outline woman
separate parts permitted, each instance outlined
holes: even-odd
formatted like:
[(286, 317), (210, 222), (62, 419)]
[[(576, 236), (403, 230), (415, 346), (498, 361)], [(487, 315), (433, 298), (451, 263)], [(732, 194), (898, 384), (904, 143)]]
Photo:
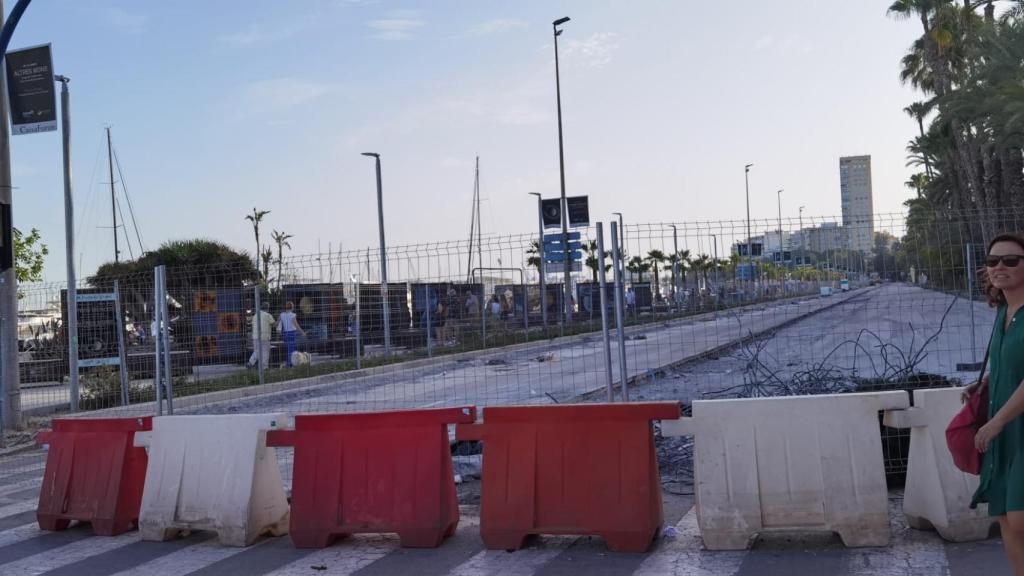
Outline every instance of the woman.
[(277, 325), (278, 331), (282, 334), (286, 347), (286, 367), (290, 368), (293, 367), (292, 358), (297, 346), (297, 333), (301, 333), (305, 338), (305, 333), (301, 327), (294, 312), (294, 302), (288, 301), (285, 306), (285, 310), (280, 314)]
[(1024, 340), (1024, 235), (1006, 234), (997, 237), (990, 243), (984, 274), (984, 288), (990, 304), (998, 308), (990, 346), (989, 377), (966, 388), (966, 395), (974, 394), (980, 386), (989, 386), (989, 421), (979, 429), (975, 439), (976, 448), (984, 454), (979, 487), (971, 503), (987, 502), (989, 514), (999, 520), (1004, 547), (1016, 575), (1024, 576), (1024, 417)]

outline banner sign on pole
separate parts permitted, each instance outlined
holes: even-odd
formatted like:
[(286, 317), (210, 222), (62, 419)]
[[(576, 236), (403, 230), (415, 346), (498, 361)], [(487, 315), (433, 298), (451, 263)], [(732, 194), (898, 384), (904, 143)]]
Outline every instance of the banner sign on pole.
[[(118, 317), (115, 293), (104, 292), (94, 289), (83, 289), (77, 296), (77, 307), (79, 350), (79, 367), (114, 366), (121, 364), (121, 340), (118, 333), (124, 330), (123, 319)], [(67, 289), (61, 291), (62, 325), (67, 327)]]
[(589, 218), (588, 196), (566, 197), (567, 213), (569, 226), (574, 227), (585, 227), (590, 225)]
[(541, 202), (541, 209), (544, 228), (561, 228), (561, 201), (559, 197), (552, 199), (543, 199)]
[(56, 92), (50, 44), (13, 51), (6, 53), (6, 66), (8, 95), (13, 135), (18, 135), (53, 131), (57, 131)]

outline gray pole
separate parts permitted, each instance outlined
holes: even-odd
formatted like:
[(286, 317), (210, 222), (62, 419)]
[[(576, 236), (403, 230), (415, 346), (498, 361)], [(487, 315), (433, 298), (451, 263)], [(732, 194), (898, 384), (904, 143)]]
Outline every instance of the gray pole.
[[(785, 262), (784, 258), (783, 235), (781, 211), (781, 196), (783, 189), (777, 190), (778, 212), (778, 221), (779, 227), (778, 231), (779, 235), (779, 265), (780, 271), (784, 266)], [(783, 295), (785, 294), (785, 283), (780, 272), (779, 282)]]
[(262, 314), (261, 287), (258, 283), (254, 288), (254, 316), (256, 339), (254, 343), (255, 353), (257, 359), (258, 381), (259, 385), (263, 385), (265, 382), (264, 363), (262, 331)]
[[(13, 245), (2, 247), (3, 255), (0, 260), (10, 262), (10, 268), (0, 273), (0, 400), (2, 406), (0, 431), (20, 426), (21, 415), (17, 336), (17, 283), (14, 262), (14, 250)], [(9, 114), (6, 84), (6, 71), (0, 72), (0, 202), (6, 210), (13, 223), (12, 188), (10, 161), (10, 137)], [(4, 19), (3, 1), (0, 0), (0, 24)], [(0, 67), (4, 60), (0, 57)], [(0, 444), (2, 444), (2, 434), (0, 434)]]
[(975, 340), (974, 295), (974, 267), (973, 262), (974, 256), (971, 243), (965, 246), (966, 254), (968, 290), (967, 301), (970, 308), (970, 318), (972, 362), (977, 363), (977, 346)]
[(170, 322), (167, 305), (166, 272), (166, 266), (161, 265), (160, 281), (161, 301), (160, 299), (161, 316), (164, 320), (161, 333), (162, 343), (162, 349), (164, 364), (163, 368), (164, 372), (164, 393), (166, 398), (169, 415), (173, 415), (173, 384), (171, 364)]
[(360, 289), (360, 282), (356, 279), (355, 301), (356, 309), (356, 346), (355, 350), (356, 356), (356, 368), (361, 370), (361, 312)]
[(154, 267), (153, 310), (153, 325), (151, 336), (154, 342), (154, 369), (153, 384), (155, 393), (156, 415), (163, 415), (162, 382), (162, 372), (161, 368), (162, 358), (162, 325), (164, 321), (161, 311), (160, 300), (161, 296), (160, 291), (160, 280), (161, 266)]
[(540, 297), (542, 312), (542, 321), (546, 333), (548, 319), (547, 316), (547, 301), (545, 271), (544, 242), (544, 231), (542, 209), (542, 198), (540, 193), (532, 192), (528, 194), (537, 196), (539, 233), (538, 240), (538, 257), (540, 262), (539, 271), (539, 282), (541, 294)]
[(747, 247), (748, 273), (753, 287), (756, 288), (756, 282), (752, 265), (752, 243), (750, 217), (749, 188), (749, 171), (753, 164), (745, 165), (746, 210), (747, 230)]
[(678, 303), (682, 297), (679, 293), (679, 275), (680, 269), (678, 260), (679, 258), (677, 228), (675, 224), (671, 224), (673, 231), (673, 268), (672, 272), (673, 280), (673, 298), (677, 313), (678, 313), (679, 309)]
[(613, 262), (615, 289), (615, 310), (619, 355), (619, 369), (623, 400), (629, 401), (628, 393), (626, 359), (625, 344), (623, 299), (624, 301), (621, 261), (616, 223), (611, 222), (611, 238), (613, 246)]
[(119, 372), (121, 387), (122, 405), (127, 407), (130, 403), (130, 398), (129, 391), (130, 384), (127, 363), (127, 357), (124, 334), (124, 318), (121, 306), (120, 298), (119, 281), (114, 280), (114, 309), (116, 320), (116, 328), (118, 332), (118, 342)]
[(607, 402), (614, 402), (613, 381), (607, 303), (603, 227), (603, 223), (597, 222), (596, 228), (598, 255), (598, 271), (602, 328), (602, 333), (604, 348), (607, 387)]
[(384, 334), (385, 357), (389, 357), (391, 350), (390, 327), (390, 306), (387, 273), (387, 264), (384, 223), (382, 191), (382, 181), (380, 155), (376, 153), (363, 153), (364, 156), (374, 157), (375, 161), (377, 189), (378, 212), (379, 239), (381, 292), (383, 301), (383, 312)]
[(67, 330), (70, 406), (71, 411), (77, 412), (79, 403), (79, 367), (77, 317), (77, 281), (74, 260), (74, 220), (71, 148), (70, 99), (68, 88), (69, 77), (55, 74), (54, 79), (61, 83), (61, 103), (65, 217), (67, 283), (67, 305), (68, 323)]
[(568, 16), (553, 22), (553, 26), (556, 78), (556, 92), (559, 150), (561, 203), (560, 205), (562, 234), (564, 281), (564, 301), (565, 321), (566, 325), (571, 324), (572, 320), (572, 293), (571, 270), (572, 266), (571, 251), (569, 250), (567, 208), (566, 201), (563, 140), (562, 114), (561, 109), (558, 46), (558, 37), (562, 31), (558, 29), (559, 25), (569, 21)]
[(805, 234), (802, 225), (802, 213), (805, 207), (806, 206), (799, 206), (799, 220), (798, 224), (800, 231), (800, 239), (801, 243), (800, 250), (800, 256), (799, 263), (801, 266), (805, 264), (803, 261), (805, 248)]
[(714, 260), (715, 272), (715, 289), (717, 293), (719, 285), (719, 265), (717, 236), (711, 233), (711, 236), (713, 243)]

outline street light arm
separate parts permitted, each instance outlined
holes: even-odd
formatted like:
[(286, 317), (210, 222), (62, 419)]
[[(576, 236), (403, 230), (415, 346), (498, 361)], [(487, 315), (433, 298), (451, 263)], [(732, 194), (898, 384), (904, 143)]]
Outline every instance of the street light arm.
[(0, 30), (0, 54), (6, 55), (7, 50), (15, 29), (19, 23), (20, 19), (27, 8), (31, 0), (18, 0), (7, 19), (4, 22), (2, 30)]

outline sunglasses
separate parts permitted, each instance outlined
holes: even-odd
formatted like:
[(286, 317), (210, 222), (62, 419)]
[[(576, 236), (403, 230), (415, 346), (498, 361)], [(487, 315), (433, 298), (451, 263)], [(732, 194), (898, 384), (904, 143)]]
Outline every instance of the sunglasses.
[(1001, 263), (1008, 268), (1015, 268), (1024, 258), (1022, 255), (1005, 255), (1003, 256), (989, 256), (986, 258), (985, 265), (989, 268), (994, 268)]

